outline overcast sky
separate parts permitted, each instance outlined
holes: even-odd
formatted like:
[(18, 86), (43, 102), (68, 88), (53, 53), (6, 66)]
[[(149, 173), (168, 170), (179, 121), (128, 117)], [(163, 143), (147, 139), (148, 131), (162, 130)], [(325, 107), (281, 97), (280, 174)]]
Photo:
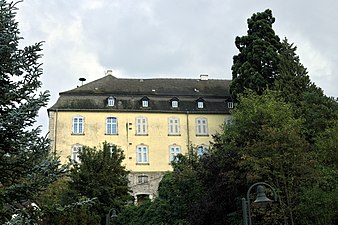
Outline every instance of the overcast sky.
[[(246, 35), (247, 29), (247, 20), (254, 13), (263, 11), (267, 8), (271, 9), (276, 20), (272, 28), (281, 39), (286, 38), (298, 47), (297, 52), (303, 65), (308, 69), (311, 80), (321, 87), (328, 96), (338, 97), (338, 41), (338, 0), (306, 0), (143, 0), (25, 0), (18, 4), (19, 11), (17, 17), (21, 34), (24, 39), (21, 44), (25, 46), (45, 40), (42, 60), (44, 72), (42, 79), (43, 87), (51, 92), (51, 99), (47, 107), (52, 106), (57, 100), (59, 93), (74, 88), (80, 84), (79, 78), (84, 77), (89, 82), (102, 77), (107, 69), (112, 69), (115, 76), (119, 78), (198, 78), (200, 74), (209, 74), (209, 79), (231, 79), (232, 58), (238, 52), (234, 44), (235, 37)], [(43, 133), (47, 132), (48, 123), (46, 107), (40, 113), (37, 123), (43, 126)]]

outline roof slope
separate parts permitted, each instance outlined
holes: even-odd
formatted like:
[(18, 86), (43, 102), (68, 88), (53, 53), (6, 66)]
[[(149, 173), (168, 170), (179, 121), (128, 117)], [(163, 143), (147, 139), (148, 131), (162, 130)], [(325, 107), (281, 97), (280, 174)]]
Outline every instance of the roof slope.
[[(68, 91), (61, 92), (58, 101), (48, 110), (105, 110), (128, 111), (137, 111), (141, 110), (154, 111), (173, 111), (169, 103), (172, 98), (177, 97), (180, 103), (178, 110), (191, 110), (196, 108), (195, 104), (197, 99), (202, 98), (205, 100), (207, 106), (204, 110), (216, 112), (220, 110), (224, 112), (224, 101), (230, 97), (229, 88), (230, 80), (215, 80), (211, 79), (207, 80), (191, 79), (120, 79), (108, 74), (102, 78)], [(116, 107), (108, 108), (106, 102), (109, 96), (114, 96), (117, 101)], [(150, 102), (149, 108), (145, 109), (141, 107), (140, 99), (146, 95)]]
[(167, 79), (163, 78), (157, 79), (119, 79), (111, 75), (108, 75), (104, 77), (79, 87), (65, 92), (60, 93), (60, 95), (64, 94), (68, 95), (95, 94), (104, 94), (127, 95), (176, 95), (180, 96), (184, 95), (197, 96), (195, 95), (212, 96), (222, 96), (229, 95), (229, 80), (219, 80), (179, 79)]

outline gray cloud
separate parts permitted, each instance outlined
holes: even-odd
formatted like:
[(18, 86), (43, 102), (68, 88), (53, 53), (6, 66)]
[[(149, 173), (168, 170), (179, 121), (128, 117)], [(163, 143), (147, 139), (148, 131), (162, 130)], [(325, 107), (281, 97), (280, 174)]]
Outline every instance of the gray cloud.
[[(102, 77), (105, 69), (113, 69), (117, 77), (178, 77), (197, 78), (200, 73), (208, 73), (211, 78), (231, 79), (232, 56), (238, 53), (234, 45), (234, 37), (245, 35), (247, 30), (246, 21), (252, 14), (270, 8), (276, 19), (274, 26), (276, 33), (282, 38), (286, 37), (298, 47), (297, 53), (300, 57), (302, 63), (308, 68), (310, 77), (318, 86), (322, 87), (327, 95), (338, 97), (336, 85), (338, 80), (337, 51), (338, 28), (335, 24), (338, 19), (338, 15), (335, 11), (338, 7), (338, 2), (331, 0), (321, 1), (293, 0), (277, 0), (273, 1), (263, 0), (179, 0), (165, 1), (149, 0), (145, 1), (119, 0), (61, 0), (55, 1), (27, 0), (19, 4), (18, 18), (22, 36), (26, 39), (21, 44), (26, 45), (41, 41), (45, 41), (43, 54), (44, 72), (43, 79), (44, 89), (50, 89), (52, 96), (49, 106), (55, 103), (58, 93), (75, 87), (80, 84), (78, 77), (87, 77), (87, 82)], [(40, 114), (39, 123), (47, 128), (46, 108)]]

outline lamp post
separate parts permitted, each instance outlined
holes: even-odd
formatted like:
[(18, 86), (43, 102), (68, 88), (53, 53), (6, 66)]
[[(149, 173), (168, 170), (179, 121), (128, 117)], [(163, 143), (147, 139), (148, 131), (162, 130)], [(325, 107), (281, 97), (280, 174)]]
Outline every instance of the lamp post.
[(106, 213), (106, 225), (110, 225), (110, 220), (112, 220), (116, 218), (117, 218), (117, 214), (115, 208), (111, 208), (108, 213), (107, 215)]
[[(251, 190), (255, 187), (257, 187), (257, 194), (256, 199), (254, 202), (254, 203), (261, 204), (271, 203), (272, 202), (277, 201), (277, 196), (274, 188), (270, 185), (264, 182), (258, 182), (252, 185), (251, 185), (247, 192), (247, 199), (243, 198), (242, 199), (243, 220), (243, 224), (246, 225), (252, 225), (251, 217), (250, 202), (250, 197), (249, 197)], [(265, 186), (269, 187), (272, 191), (273, 192), (274, 200), (272, 200), (266, 197), (265, 192)]]

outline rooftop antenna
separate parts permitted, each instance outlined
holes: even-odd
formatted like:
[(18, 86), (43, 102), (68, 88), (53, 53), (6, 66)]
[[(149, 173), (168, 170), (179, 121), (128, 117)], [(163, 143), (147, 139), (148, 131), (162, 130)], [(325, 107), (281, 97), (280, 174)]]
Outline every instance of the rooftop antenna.
[(81, 81), (81, 86), (82, 86), (84, 81), (86, 81), (86, 78), (79, 78), (79, 81)]

